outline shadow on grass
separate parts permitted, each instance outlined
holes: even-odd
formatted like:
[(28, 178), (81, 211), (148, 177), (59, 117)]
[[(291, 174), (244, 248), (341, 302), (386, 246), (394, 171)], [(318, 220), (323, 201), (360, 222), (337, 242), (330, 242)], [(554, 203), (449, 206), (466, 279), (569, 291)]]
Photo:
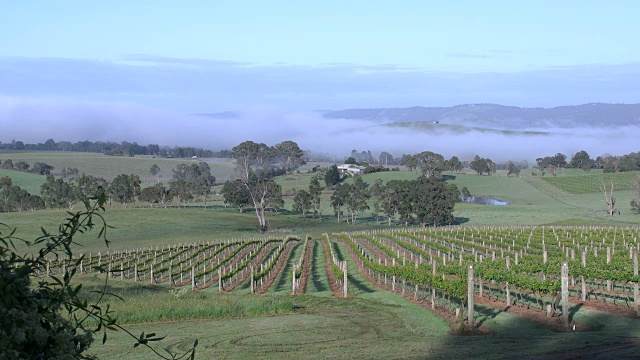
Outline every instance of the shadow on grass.
[[(358, 279), (354, 276), (352, 272), (354, 272), (359, 275), (359, 271), (353, 266), (347, 274), (348, 278), (348, 287), (352, 289), (352, 286), (356, 288), (358, 293), (372, 293), (376, 291), (376, 289), (373, 285), (368, 282), (362, 281)], [(342, 261), (346, 261), (351, 262), (352, 259), (347, 259), (346, 254), (343, 254), (343, 248), (339, 246), (334, 247), (337, 258)]]
[(287, 260), (280, 274), (278, 281), (272, 285), (272, 291), (283, 291), (287, 290), (289, 283), (290, 276), (288, 276), (292, 271), (293, 262), (291, 258), (295, 252), (298, 247), (303, 246), (302, 244), (298, 244), (293, 247)]
[(324, 263), (320, 264), (318, 263), (319, 253), (319, 243), (315, 242), (313, 247), (312, 254), (312, 264), (311, 279), (315, 289), (319, 292), (328, 291), (330, 288), (323, 283), (322, 284), (320, 276), (317, 270), (319, 266), (324, 266)]

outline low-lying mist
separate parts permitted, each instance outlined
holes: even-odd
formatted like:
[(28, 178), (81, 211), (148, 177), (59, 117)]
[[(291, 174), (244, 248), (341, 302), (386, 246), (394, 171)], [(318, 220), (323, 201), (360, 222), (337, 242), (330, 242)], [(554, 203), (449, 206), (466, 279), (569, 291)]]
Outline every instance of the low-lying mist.
[(80, 102), (66, 99), (32, 99), (0, 97), (0, 141), (9, 142), (14, 139), (30, 143), (43, 142), (50, 138), (59, 141), (123, 141), (174, 146), (195, 146), (215, 150), (228, 149), (247, 139), (272, 145), (285, 140), (294, 140), (303, 149), (335, 155), (339, 157), (348, 156), (352, 150), (370, 150), (375, 156), (383, 150), (396, 156), (424, 151), (433, 151), (448, 157), (455, 155), (467, 161), (477, 154), (497, 161), (516, 160), (528, 160), (531, 164), (538, 157), (548, 156), (560, 152), (570, 157), (579, 150), (586, 150), (593, 158), (603, 154), (621, 155), (640, 150), (637, 142), (640, 126), (617, 128), (560, 128), (526, 129), (545, 132), (545, 135), (472, 131), (462, 133), (444, 130), (433, 133), (411, 128), (383, 126), (369, 121), (323, 118), (320, 113), (286, 113), (273, 108), (256, 108), (240, 111), (232, 118), (180, 114), (129, 103)]

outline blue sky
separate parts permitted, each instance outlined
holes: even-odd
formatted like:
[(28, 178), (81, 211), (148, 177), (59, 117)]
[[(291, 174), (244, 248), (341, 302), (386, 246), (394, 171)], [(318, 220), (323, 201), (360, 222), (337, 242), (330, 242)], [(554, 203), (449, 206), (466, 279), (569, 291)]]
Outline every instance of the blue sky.
[(467, 103), (494, 103), (519, 106), (548, 107), (596, 102), (637, 103), (640, 96), (640, 50), (635, 36), (640, 33), (640, 2), (634, 1), (280, 1), (3, 1), (0, 13), (0, 123), (13, 122), (35, 115), (51, 123), (63, 119), (70, 122), (119, 115), (129, 108), (140, 117), (172, 116), (238, 110), (254, 113), (266, 109), (267, 114), (308, 112), (320, 109), (426, 106), (448, 106)]

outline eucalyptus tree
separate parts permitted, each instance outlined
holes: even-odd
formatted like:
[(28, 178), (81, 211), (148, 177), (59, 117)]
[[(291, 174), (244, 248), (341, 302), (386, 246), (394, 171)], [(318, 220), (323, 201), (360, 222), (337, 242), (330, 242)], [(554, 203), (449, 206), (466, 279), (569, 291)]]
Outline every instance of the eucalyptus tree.
[(347, 209), (350, 211), (351, 217), (351, 224), (356, 224), (357, 214), (369, 209), (368, 202), (370, 195), (362, 178), (362, 176), (356, 175), (354, 177), (353, 184), (349, 185), (349, 196), (347, 197), (346, 204)]
[(132, 203), (135, 208), (135, 202), (141, 191), (141, 181), (138, 175), (132, 175), (120, 174), (113, 179), (109, 186), (108, 193), (115, 201), (120, 202), (123, 208), (126, 208), (129, 203)]
[(445, 169), (446, 161), (442, 155), (430, 151), (426, 151), (420, 153), (415, 156), (418, 166), (419, 167), (423, 177), (428, 178), (440, 179), (441, 173)]
[(259, 225), (259, 229), (263, 232), (267, 230), (269, 226), (266, 216), (266, 209), (278, 209), (283, 204), (281, 187), (273, 180), (276, 175), (292, 171), (304, 163), (302, 157), (303, 153), (295, 142), (287, 141), (271, 147), (264, 144), (251, 141), (246, 141), (232, 148), (232, 155), (236, 162), (238, 175), (240, 181), (238, 184), (246, 188), (251, 199)]
[(308, 192), (310, 196), (311, 208), (313, 212), (314, 219), (317, 213), (321, 222), (322, 219), (322, 196), (321, 198), (323, 188), (320, 184), (319, 176), (314, 176), (311, 180)]
[(306, 190), (300, 190), (294, 195), (292, 209), (295, 212), (302, 213), (303, 217), (305, 217), (308, 210), (312, 207), (311, 196)]

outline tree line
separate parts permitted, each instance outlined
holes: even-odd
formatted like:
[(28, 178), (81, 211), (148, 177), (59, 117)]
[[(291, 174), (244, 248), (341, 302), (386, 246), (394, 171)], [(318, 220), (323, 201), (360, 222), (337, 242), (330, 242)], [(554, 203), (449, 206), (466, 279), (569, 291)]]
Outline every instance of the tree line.
[(14, 140), (9, 143), (4, 143), (0, 142), (0, 149), (5, 150), (36, 151), (60, 151), (100, 153), (115, 156), (126, 156), (130, 157), (138, 155), (148, 155), (164, 157), (189, 158), (194, 156), (199, 157), (215, 157), (230, 158), (232, 153), (228, 150), (215, 151), (194, 147), (179, 147), (160, 146), (156, 144), (140, 145), (135, 142), (131, 142), (123, 141), (119, 143), (108, 141), (79, 141), (74, 143), (67, 141), (59, 141), (57, 142), (52, 139), (48, 139), (43, 143), (26, 143)]

